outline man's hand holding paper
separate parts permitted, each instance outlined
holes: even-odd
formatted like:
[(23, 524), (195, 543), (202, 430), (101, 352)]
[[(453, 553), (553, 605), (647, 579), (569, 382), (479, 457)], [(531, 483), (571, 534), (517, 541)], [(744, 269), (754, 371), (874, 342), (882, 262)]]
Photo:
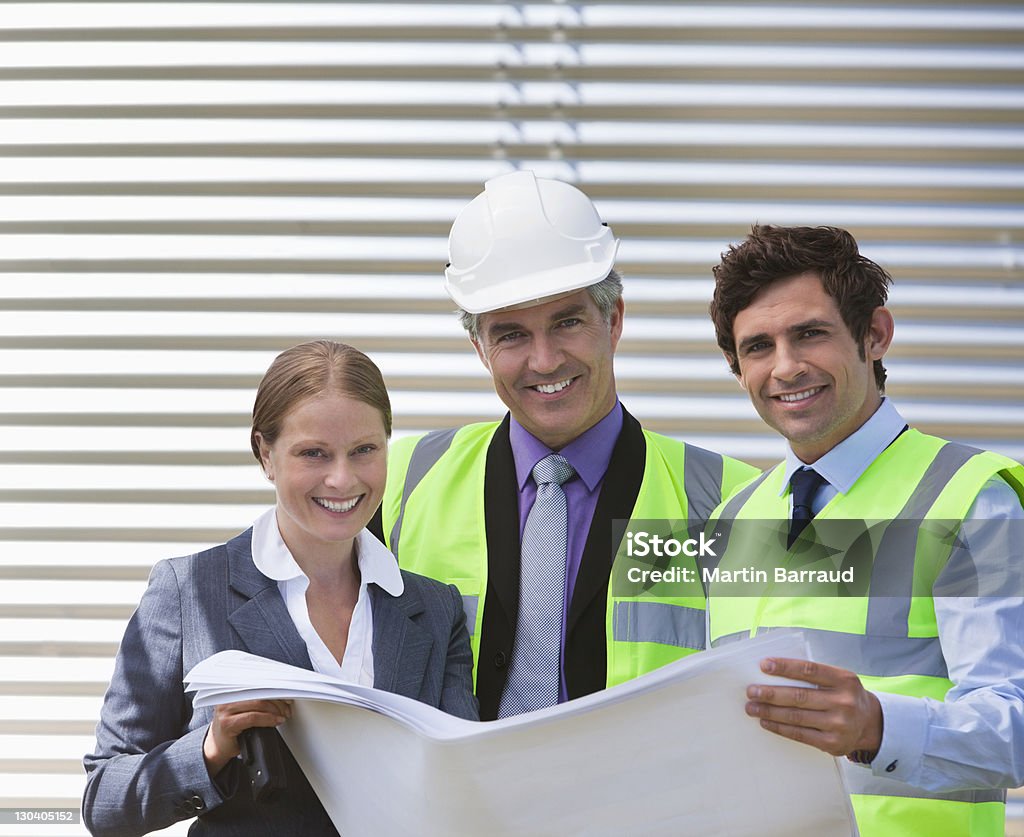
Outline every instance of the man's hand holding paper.
[(834, 756), (842, 756), (857, 752), (875, 753), (880, 746), (882, 731), (882, 713), (877, 697), (863, 687), (857, 675), (847, 670), (806, 660), (783, 658), (767, 658), (761, 661), (761, 670), (767, 674), (803, 681), (818, 688), (779, 685), (769, 682), (748, 686), (746, 714), (760, 719), (762, 728), (795, 741), (809, 744)]

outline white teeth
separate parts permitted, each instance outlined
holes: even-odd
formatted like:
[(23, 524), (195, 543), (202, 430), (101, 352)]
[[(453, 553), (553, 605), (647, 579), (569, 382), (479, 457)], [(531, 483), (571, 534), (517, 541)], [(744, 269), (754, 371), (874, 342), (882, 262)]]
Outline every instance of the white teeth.
[(781, 395), (778, 397), (785, 402), (796, 402), (804, 400), (816, 394), (821, 391), (824, 387), (818, 387), (798, 393)]
[(361, 496), (340, 503), (336, 503), (322, 498), (313, 498), (316, 503), (324, 508), (333, 512), (346, 512), (352, 509), (361, 499)]
[(539, 391), (546, 394), (550, 394), (561, 391), (571, 383), (572, 378), (552, 384), (544, 384), (536, 385), (535, 388)]

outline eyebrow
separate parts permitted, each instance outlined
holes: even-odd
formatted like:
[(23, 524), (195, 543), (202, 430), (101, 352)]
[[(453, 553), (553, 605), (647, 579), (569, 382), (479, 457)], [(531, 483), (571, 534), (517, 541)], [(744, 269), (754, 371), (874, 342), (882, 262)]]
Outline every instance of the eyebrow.
[(522, 327), (517, 321), (509, 320), (508, 321), (494, 322), (487, 327), (486, 332), (489, 337), (493, 337), (502, 333), (521, 329)]
[(324, 447), (328, 445), (328, 443), (324, 441), (311, 437), (309, 438), (300, 438), (291, 444), (290, 449), (306, 447)]
[[(508, 320), (491, 323), (486, 330), (487, 334), (492, 337), (505, 332), (524, 329), (521, 323), (516, 320)], [(579, 303), (574, 303), (558, 310), (550, 316), (549, 322), (554, 322), (569, 317), (578, 316), (586, 312), (586, 305)]]
[[(793, 325), (786, 329), (786, 333), (798, 333), (813, 328), (833, 328), (835, 324), (827, 320), (817, 319), (811, 319)], [(741, 351), (756, 343), (771, 339), (770, 335), (765, 332), (763, 332), (743, 339), (737, 346), (737, 351)]]
[[(298, 439), (289, 446), (288, 450), (295, 450), (309, 448), (329, 448), (333, 446), (331, 442), (313, 437)], [(368, 442), (376, 442), (379, 438), (377, 433), (374, 431), (346, 442), (346, 446), (364, 444)], [(384, 435), (382, 430), (380, 436)]]

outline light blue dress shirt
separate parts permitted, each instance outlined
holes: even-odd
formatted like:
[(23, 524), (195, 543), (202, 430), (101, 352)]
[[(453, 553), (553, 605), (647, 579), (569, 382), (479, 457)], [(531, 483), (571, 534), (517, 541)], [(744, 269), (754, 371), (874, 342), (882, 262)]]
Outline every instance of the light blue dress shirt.
[[(935, 597), (934, 603), (941, 647), (953, 685), (944, 701), (877, 692), (883, 715), (883, 736), (880, 749), (870, 768), (873, 773), (936, 792), (989, 787), (1014, 787), (1024, 784), (1024, 585), (1024, 542), (1009, 535), (1021, 531), (1024, 517), (1020, 499), (1004, 480), (993, 477), (979, 493), (965, 521), (966, 543), (955, 549), (942, 575), (953, 574), (965, 566), (980, 577), (1000, 579), (999, 595)], [(826, 481), (811, 502), (815, 514), (839, 492), (846, 493), (880, 453), (897, 437), (907, 423), (887, 398), (862, 427), (814, 463), (809, 463)], [(787, 491), (790, 474), (805, 465), (790, 449), (786, 457), (783, 492)]]

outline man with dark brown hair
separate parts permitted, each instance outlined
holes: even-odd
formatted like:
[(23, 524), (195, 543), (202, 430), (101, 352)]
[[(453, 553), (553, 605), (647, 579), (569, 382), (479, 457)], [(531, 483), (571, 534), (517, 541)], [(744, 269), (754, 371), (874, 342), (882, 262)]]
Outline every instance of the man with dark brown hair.
[[(776, 628), (803, 628), (815, 661), (766, 659), (762, 671), (806, 682), (815, 689), (763, 682), (748, 687), (746, 711), (767, 730), (846, 758), (846, 776), (861, 834), (1003, 835), (1005, 788), (1024, 783), (1024, 649), (1024, 593), (1019, 536), (1024, 529), (1024, 467), (1006, 457), (935, 438), (910, 428), (884, 394), (885, 373), (882, 360), (893, 338), (894, 321), (885, 305), (890, 277), (884, 269), (861, 255), (851, 234), (837, 228), (755, 226), (746, 241), (728, 250), (714, 271), (716, 283), (711, 310), (719, 346), (761, 417), (790, 442), (786, 460), (734, 494), (713, 516), (733, 531), (718, 566), (725, 568), (755, 561), (785, 570), (825, 556), (839, 566), (850, 557), (825, 539), (833, 521), (875, 521), (872, 538), (856, 542), (868, 553), (862, 594), (718, 596), (710, 589), (709, 638), (715, 647)], [(788, 521), (788, 532), (755, 557), (742, 548), (742, 521)]]

